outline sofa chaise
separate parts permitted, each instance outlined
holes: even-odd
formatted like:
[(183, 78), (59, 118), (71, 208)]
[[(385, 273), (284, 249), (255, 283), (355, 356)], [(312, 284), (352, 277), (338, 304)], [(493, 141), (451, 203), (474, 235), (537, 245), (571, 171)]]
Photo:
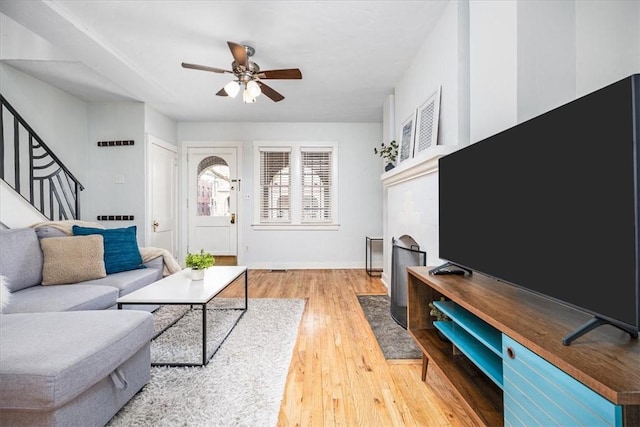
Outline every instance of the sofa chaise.
[[(146, 310), (115, 310), (117, 298), (162, 278), (163, 262), (161, 257), (127, 270), (110, 273), (100, 264), (89, 266), (105, 255), (106, 236), (89, 233), (72, 237), (51, 228), (28, 228), (0, 230), (0, 276), (4, 276), (11, 295), (0, 316), (0, 425), (58, 426), (81, 425), (85, 426), (104, 425), (136, 393), (150, 380), (150, 342), (153, 332), (153, 316)], [(86, 279), (73, 282), (73, 274)], [(61, 254), (72, 259), (64, 260), (61, 269)], [(70, 279), (65, 270), (75, 270)]]

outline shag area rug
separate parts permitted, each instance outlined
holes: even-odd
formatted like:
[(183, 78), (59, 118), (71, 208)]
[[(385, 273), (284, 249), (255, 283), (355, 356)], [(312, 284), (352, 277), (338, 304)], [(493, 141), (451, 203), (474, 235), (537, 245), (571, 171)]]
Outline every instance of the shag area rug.
[[(183, 305), (164, 305), (154, 312), (154, 336), (158, 336), (151, 342), (151, 363), (202, 363), (202, 311), (199, 305), (192, 309)], [(227, 333), (233, 326), (236, 320), (241, 317), (244, 299), (226, 298), (220, 298), (212, 300), (207, 306), (207, 359), (211, 357), (222, 343)]]
[(372, 329), (380, 347), (386, 359), (421, 359), (422, 353), (407, 331), (392, 319), (390, 312), (390, 298), (386, 295), (358, 295), (358, 299), (365, 315)]
[[(306, 300), (302, 299), (249, 299), (248, 309), (206, 367), (151, 367), (151, 381), (109, 421), (108, 426), (276, 426), (287, 375)], [(159, 341), (177, 327), (178, 340), (185, 338), (195, 343), (196, 351), (201, 351), (201, 313), (194, 309), (152, 343), (152, 358), (161, 356), (158, 348), (167, 346)], [(176, 317), (176, 307), (170, 311), (158, 309), (156, 327), (161, 328)], [(226, 319), (216, 319), (222, 322), (234, 322), (225, 318), (239, 315), (235, 310), (221, 310), (218, 314)], [(243, 301), (219, 299), (222, 304), (240, 306)], [(187, 323), (184, 329), (193, 329), (198, 337), (189, 336), (189, 332), (182, 331), (181, 323)]]

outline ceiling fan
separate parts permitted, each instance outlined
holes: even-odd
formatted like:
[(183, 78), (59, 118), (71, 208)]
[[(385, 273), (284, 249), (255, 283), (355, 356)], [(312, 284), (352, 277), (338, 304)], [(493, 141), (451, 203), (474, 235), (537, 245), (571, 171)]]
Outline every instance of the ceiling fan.
[(243, 96), (244, 103), (251, 103), (255, 102), (257, 96), (263, 93), (273, 101), (278, 102), (284, 99), (284, 96), (266, 84), (261, 80), (270, 79), (302, 79), (301, 71), (297, 68), (290, 69), (268, 70), (261, 71), (259, 65), (248, 59), (255, 54), (255, 50), (253, 47), (232, 42), (227, 40), (227, 43), (234, 59), (232, 63), (232, 71), (214, 67), (187, 63), (182, 62), (182, 67), (192, 69), (212, 72), (217, 73), (229, 73), (234, 75), (236, 79), (228, 83), (215, 94), (219, 96), (228, 96), (235, 97), (244, 85)]

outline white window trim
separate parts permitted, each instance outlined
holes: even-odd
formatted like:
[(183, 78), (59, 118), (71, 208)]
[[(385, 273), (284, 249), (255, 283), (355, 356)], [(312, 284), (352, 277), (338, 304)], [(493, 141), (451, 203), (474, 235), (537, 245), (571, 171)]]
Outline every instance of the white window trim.
[[(327, 141), (254, 141), (254, 220), (252, 226), (254, 230), (288, 230), (303, 231), (339, 230), (338, 213), (338, 143)], [(287, 151), (291, 152), (290, 164), (292, 185), (291, 190), (291, 222), (281, 223), (261, 223), (260, 212), (260, 151)], [(320, 151), (329, 150), (333, 151), (332, 160), (332, 206), (332, 222), (302, 222), (301, 201), (301, 178), (300, 174), (301, 166), (301, 153), (303, 149), (309, 151)]]

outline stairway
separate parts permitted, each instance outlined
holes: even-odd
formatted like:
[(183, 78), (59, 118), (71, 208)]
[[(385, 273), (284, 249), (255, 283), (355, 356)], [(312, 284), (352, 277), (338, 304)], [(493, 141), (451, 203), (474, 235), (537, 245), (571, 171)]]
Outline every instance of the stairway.
[(80, 219), (80, 207), (79, 192), (85, 189), (82, 185), (7, 100), (0, 93), (0, 223), (7, 228), (23, 227), (38, 222), (49, 220), (61, 220)]

